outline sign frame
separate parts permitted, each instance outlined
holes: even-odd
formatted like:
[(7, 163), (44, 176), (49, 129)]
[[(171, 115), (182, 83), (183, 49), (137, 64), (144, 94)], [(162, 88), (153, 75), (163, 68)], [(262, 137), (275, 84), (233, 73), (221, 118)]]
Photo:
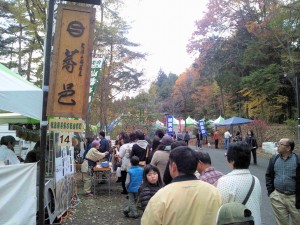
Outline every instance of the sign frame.
[(172, 135), (174, 130), (173, 125), (173, 116), (172, 115), (168, 115), (167, 118), (167, 131), (168, 135)]
[[(96, 10), (95, 8), (72, 5), (68, 5), (58, 4), (58, 11), (56, 23), (56, 29), (53, 48), (53, 52), (49, 89), (47, 111), (47, 116), (71, 117), (74, 118), (86, 118), (88, 111), (88, 106), (92, 56), (94, 35), (95, 17)], [(69, 71), (65, 72), (62, 67), (64, 60), (68, 57), (67, 53), (68, 47), (75, 48), (75, 44), (77, 44), (76, 50), (78, 51), (76, 69), (74, 73)], [(74, 96), (75, 99), (68, 97), (68, 103), (61, 103), (58, 96), (62, 93), (62, 85), (64, 91), (74, 91), (73, 94), (75, 94), (75, 90), (67, 86), (74, 83), (80, 85), (77, 90), (78, 94)], [(77, 17), (82, 18), (84, 24), (82, 30), (89, 30), (79, 38), (78, 33), (70, 32), (78, 28), (78, 24), (74, 24), (74, 26), (69, 29), (70, 24), (75, 22), (79, 23)], [(66, 19), (69, 19), (68, 29), (65, 30), (67, 22)], [(70, 36), (65, 37), (66, 32), (69, 32)], [(66, 82), (66, 84), (59, 84), (62, 80)], [(80, 75), (77, 74), (78, 70), (80, 70)], [(70, 55), (73, 53), (71, 48)], [(68, 37), (69, 42), (66, 42)], [(83, 60), (81, 65), (81, 59)]]
[(51, 119), (49, 120), (48, 129), (50, 131), (69, 132), (80, 132), (84, 131), (84, 125), (83, 120), (77, 120), (59, 119)]
[(102, 1), (103, 0), (66, 0), (64, 1), (74, 2), (81, 3), (90, 4), (97, 5), (101, 5)]

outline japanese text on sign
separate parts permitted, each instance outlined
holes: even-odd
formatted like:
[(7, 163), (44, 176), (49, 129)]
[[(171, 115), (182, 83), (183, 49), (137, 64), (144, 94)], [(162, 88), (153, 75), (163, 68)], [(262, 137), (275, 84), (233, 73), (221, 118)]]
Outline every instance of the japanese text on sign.
[(203, 137), (207, 136), (206, 129), (205, 128), (205, 124), (204, 120), (199, 120), (199, 123), (200, 131)]
[(170, 114), (167, 118), (167, 131), (170, 136), (173, 132), (173, 116), (171, 115)]
[(72, 5), (59, 5), (53, 51), (53, 60), (51, 69), (49, 93), (47, 112), (47, 116), (57, 116), (70, 117), (85, 118), (87, 113), (88, 107), (89, 90), (91, 69), (92, 50), (95, 14), (95, 10), (96, 9)]
[(81, 120), (76, 120), (58, 119), (51, 119), (49, 123), (49, 130), (52, 131), (57, 131), (74, 132), (82, 132), (84, 129), (83, 121)]

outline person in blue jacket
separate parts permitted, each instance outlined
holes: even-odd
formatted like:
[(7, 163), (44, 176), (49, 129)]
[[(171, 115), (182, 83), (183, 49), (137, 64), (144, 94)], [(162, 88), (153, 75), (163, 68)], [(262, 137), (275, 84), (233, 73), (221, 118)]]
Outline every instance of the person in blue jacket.
[(133, 156), (130, 160), (132, 167), (127, 171), (127, 175), (125, 184), (128, 192), (128, 206), (125, 208), (123, 212), (126, 217), (138, 218), (140, 216), (139, 215), (136, 204), (137, 202), (139, 187), (141, 186), (143, 178), (143, 168), (139, 166), (139, 159), (137, 156)]

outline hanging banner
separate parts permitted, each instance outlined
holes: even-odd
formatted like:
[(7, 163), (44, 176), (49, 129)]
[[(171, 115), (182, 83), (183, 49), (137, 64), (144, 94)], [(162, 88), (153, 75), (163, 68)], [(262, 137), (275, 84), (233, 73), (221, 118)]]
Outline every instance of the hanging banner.
[(88, 110), (88, 104), (90, 80), (91, 70), (92, 52), (94, 36), (95, 8), (90, 8), (71, 5), (60, 5), (58, 7), (58, 12), (56, 20), (56, 28), (54, 42), (53, 55), (51, 69), (47, 111), (47, 116), (57, 116), (77, 118), (85, 118)]
[(168, 115), (167, 118), (167, 130), (169, 136), (170, 134), (170, 137), (173, 133), (173, 116), (172, 115)]
[(89, 99), (89, 103), (90, 103), (93, 97), (96, 90), (96, 87), (99, 81), (102, 68), (104, 62), (104, 58), (92, 58), (91, 73), (90, 85), (90, 89), (89, 94), (90, 92)]
[(203, 137), (207, 136), (206, 129), (205, 128), (205, 124), (204, 120), (199, 120), (198, 123), (200, 128), (200, 132), (201, 132)]

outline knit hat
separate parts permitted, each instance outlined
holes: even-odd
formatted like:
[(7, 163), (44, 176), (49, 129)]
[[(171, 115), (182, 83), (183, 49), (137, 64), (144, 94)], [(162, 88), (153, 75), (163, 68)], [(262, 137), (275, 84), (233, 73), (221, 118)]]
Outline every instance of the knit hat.
[(94, 140), (91, 144), (92, 147), (97, 147), (95, 146), (100, 145), (100, 142), (96, 140)]
[(172, 144), (174, 141), (174, 140), (171, 136), (167, 135), (166, 135), (161, 139), (161, 143), (167, 146)]
[(254, 221), (254, 219), (250, 210), (243, 205), (243, 204), (235, 202), (230, 202), (232, 203), (227, 203), (222, 205), (219, 210), (217, 218), (217, 225), (221, 225), (235, 223), (250, 221)]

